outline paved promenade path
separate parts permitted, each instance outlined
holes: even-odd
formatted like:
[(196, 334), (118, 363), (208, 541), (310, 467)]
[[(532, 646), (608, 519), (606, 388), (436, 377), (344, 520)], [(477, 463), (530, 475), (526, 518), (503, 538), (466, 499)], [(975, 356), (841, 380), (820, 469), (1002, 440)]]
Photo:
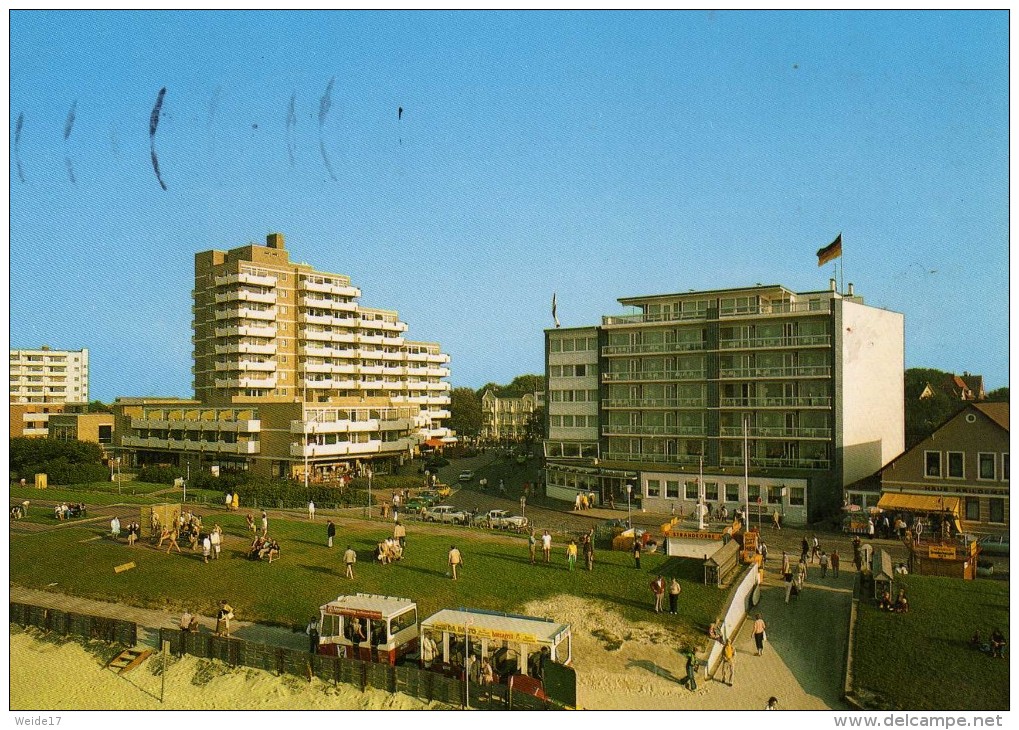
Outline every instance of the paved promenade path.
[[(677, 683), (674, 696), (651, 699), (642, 709), (731, 710), (762, 710), (771, 696), (778, 698), (782, 710), (848, 710), (849, 706), (841, 699), (853, 586), (856, 574), (851, 563), (849, 571), (842, 570), (838, 579), (833, 578), (831, 572), (822, 580), (817, 563), (809, 567), (804, 590), (787, 605), (784, 601), (784, 586), (778, 573), (778, 561), (769, 561), (777, 564), (769, 566), (758, 606), (749, 616), (736, 637), (735, 679), (732, 688), (721, 682), (720, 668), (715, 679), (703, 679), (703, 671), (698, 674), (698, 689), (692, 692)], [(761, 613), (767, 625), (767, 636), (763, 656), (758, 657), (752, 636), (753, 614)]]
[[(138, 643), (149, 648), (158, 648), (158, 628), (178, 628), (180, 616), (159, 610), (140, 608), (124, 604), (106, 602), (23, 587), (10, 584), (10, 601), (57, 609), (69, 612), (122, 619), (135, 622), (138, 626)], [(303, 633), (295, 632), (291, 629), (248, 622), (234, 619), (231, 623), (231, 636), (250, 641), (275, 646), (308, 650), (308, 637)], [(203, 632), (213, 633), (216, 621), (214, 617), (198, 616), (199, 622)]]

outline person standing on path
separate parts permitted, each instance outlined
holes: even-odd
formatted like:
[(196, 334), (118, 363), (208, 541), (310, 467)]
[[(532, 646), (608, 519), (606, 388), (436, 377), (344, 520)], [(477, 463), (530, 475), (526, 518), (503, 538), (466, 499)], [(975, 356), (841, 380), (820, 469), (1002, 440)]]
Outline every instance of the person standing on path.
[(343, 559), (345, 566), (345, 577), (349, 579), (354, 579), (353, 571), (353, 567), (357, 559), (356, 553), (349, 544), (344, 552)]
[(733, 686), (734, 676), (734, 660), (735, 650), (730, 638), (725, 643), (722, 654), (722, 677), (721, 681), (729, 686)]
[(458, 578), (457, 573), (458, 567), (462, 565), (462, 557), (460, 551), (452, 544), (448, 556), (448, 564), (450, 568), (452, 580), (456, 581)]
[(860, 572), (862, 567), (862, 545), (860, 537), (857, 535), (852, 539), (853, 554), (854, 554), (853, 558), (855, 567), (857, 572)]
[(235, 617), (231, 607), (225, 598), (221, 602), (220, 608), (217, 614), (216, 634), (229, 637), (230, 629), (230, 621)]
[(806, 579), (807, 571), (807, 565), (806, 561), (802, 560), (798, 564), (796, 578), (797, 590), (802, 591), (804, 583)]
[(121, 529), (121, 524), (118, 517), (114, 516), (111, 521), (111, 533), (114, 540), (118, 542)]
[(772, 521), (774, 529), (781, 531), (781, 527), (780, 520), (781, 520), (780, 515), (777, 509), (772, 512)]
[(823, 551), (820, 552), (819, 560), (821, 571), (821, 577), (826, 578), (829, 565), (829, 558), (827, 554)]
[(819, 542), (816, 534), (812, 534), (811, 539), (811, 543), (810, 562), (813, 563), (815, 558), (819, 558), (820, 553), (819, 546)]
[(654, 610), (656, 613), (660, 613), (662, 609), (664, 595), (665, 593), (665, 585), (664, 578), (660, 575), (650, 582), (650, 587), (654, 596)]
[(317, 617), (312, 617), (307, 625), (306, 632), (309, 637), (309, 653), (314, 654), (318, 651), (319, 639), (318, 621)]
[(571, 539), (567, 545), (566, 552), (568, 571), (573, 572), (576, 564), (578, 551), (575, 541)]
[(542, 548), (544, 561), (546, 564), (550, 562), (551, 536), (547, 529), (543, 531), (542, 540)]
[(315, 511), (316, 507), (313, 501), (309, 501), (308, 506), (309, 521), (314, 521), (315, 517)]
[(268, 519), (267, 512), (263, 509), (261, 513), (262, 534), (264, 538), (267, 535), (268, 525)]
[(838, 578), (839, 574), (840, 561), (840, 557), (837, 550), (833, 550), (830, 556), (830, 563), (832, 570), (833, 578)]
[(594, 561), (594, 549), (592, 536), (589, 534), (584, 536), (583, 549), (583, 553), (585, 560), (587, 570), (592, 572)]
[(677, 614), (678, 604), (678, 599), (681, 591), (681, 587), (676, 577), (673, 576), (670, 583), (669, 590), (669, 610), (670, 614), (675, 615)]
[(782, 554), (782, 559), (781, 570), (782, 574), (790, 573), (790, 559), (788, 553), (784, 550)]
[(211, 553), (212, 545), (211, 540), (211, 536), (207, 533), (202, 540), (202, 544), (203, 562), (207, 564), (209, 560)]
[(528, 539), (528, 547), (530, 564), (534, 566), (536, 559), (536, 554), (537, 538), (533, 528), (530, 532)]
[(327, 547), (332, 549), (333, 545), (333, 541), (336, 534), (336, 526), (330, 519), (327, 523)]
[(687, 686), (690, 691), (696, 691), (697, 687), (696, 682), (696, 671), (698, 664), (694, 651), (692, 649), (688, 649), (686, 653), (687, 659), (686, 666), (687, 682)]
[(633, 556), (635, 561), (635, 568), (640, 571), (641, 567), (641, 549), (640, 542), (635, 539), (634, 542), (633, 552)]
[(789, 603), (790, 598), (793, 586), (793, 573), (788, 569), (783, 572), (783, 579), (785, 587), (785, 603)]
[(808, 559), (809, 549), (809, 544), (807, 538), (803, 537), (801, 541), (801, 554), (800, 561), (803, 562)]
[(753, 636), (757, 652), (757, 656), (763, 656), (764, 643), (766, 639), (766, 624), (760, 613), (757, 612), (753, 626)]

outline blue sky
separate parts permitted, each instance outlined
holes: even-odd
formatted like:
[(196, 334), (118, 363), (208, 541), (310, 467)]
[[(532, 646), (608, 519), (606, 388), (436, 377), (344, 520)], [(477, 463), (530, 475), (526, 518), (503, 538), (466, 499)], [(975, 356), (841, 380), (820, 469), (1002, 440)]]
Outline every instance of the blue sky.
[[(437, 342), (451, 355), (452, 385), (474, 387), (543, 371), (543, 329), (550, 326), (553, 290), (563, 326), (599, 324), (601, 315), (622, 313), (617, 297), (768, 283), (803, 292), (826, 288), (834, 266), (817, 267), (815, 252), (842, 231), (844, 279), (871, 305), (905, 313), (907, 366), (982, 374), (989, 389), (1008, 385), (1008, 17), (1006, 12), (684, 12), (598, 13), (482, 12), (18, 12), (10, 14), (10, 346), (90, 349), (92, 397), (191, 395), (190, 295), (195, 252), (264, 241), (266, 232), (284, 232), (292, 259), (353, 277), (365, 305), (399, 310), (412, 338)], [(157, 180), (150, 159), (150, 114), (160, 88), (167, 88), (154, 141), (165, 191)]]

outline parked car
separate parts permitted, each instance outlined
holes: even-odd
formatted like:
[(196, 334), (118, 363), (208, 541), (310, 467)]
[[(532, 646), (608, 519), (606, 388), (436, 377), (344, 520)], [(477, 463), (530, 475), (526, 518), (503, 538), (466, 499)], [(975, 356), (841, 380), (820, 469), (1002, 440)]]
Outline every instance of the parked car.
[(474, 478), (474, 472), (470, 470), (461, 471), (458, 478), (460, 482), (471, 482)]
[(1009, 534), (1002, 534), (1000, 535), (988, 535), (981, 537), (978, 541), (979, 548), (984, 555), (1009, 556)]
[(459, 524), (466, 524), (469, 518), (467, 513), (457, 508), (450, 505), (439, 505), (426, 508), (422, 516), (425, 521)]
[(419, 511), (423, 508), (427, 508), (437, 503), (441, 498), (437, 492), (430, 490), (424, 490), (410, 497), (405, 504), (406, 508), (413, 511)]
[(424, 464), (425, 468), (433, 471), (439, 468), (447, 466), (450, 462), (444, 457), (437, 456), (429, 459)]
[(435, 492), (440, 498), (444, 498), (449, 496), (452, 492), (452, 488), (448, 485), (443, 483), (437, 483), (435, 486)]
[(486, 525), (489, 527), (499, 529), (510, 529), (521, 530), (527, 528), (528, 522), (526, 517), (509, 514), (508, 510), (494, 509), (487, 512), (475, 515), (472, 522), (477, 525)]

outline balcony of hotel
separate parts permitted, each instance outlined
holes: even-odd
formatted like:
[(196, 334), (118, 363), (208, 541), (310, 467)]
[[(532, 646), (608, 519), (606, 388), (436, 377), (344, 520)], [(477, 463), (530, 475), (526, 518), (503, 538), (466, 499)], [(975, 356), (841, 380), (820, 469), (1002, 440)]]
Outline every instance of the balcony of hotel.
[[(358, 357), (358, 350), (350, 348), (334, 348), (329, 345), (307, 344), (299, 347), (299, 353), (304, 356), (326, 358), (354, 358)], [(327, 334), (327, 340), (329, 335)]]
[(234, 442), (195, 440), (167, 439), (154, 437), (123, 436), (122, 445), (126, 447), (145, 449), (154, 449), (202, 454), (243, 454), (247, 455), (260, 453), (260, 442), (256, 440), (241, 440)]
[(339, 380), (337, 379), (331, 379), (312, 380), (305, 378), (302, 382), (303, 387), (319, 390), (320, 389), (331, 390), (335, 389), (348, 390), (353, 389), (357, 387), (357, 381), (350, 379)]
[(237, 378), (223, 379), (215, 378), (215, 388), (229, 388), (234, 389), (238, 388), (267, 389), (273, 389), (277, 386), (277, 381), (275, 377), (269, 378), (243, 378)]
[(785, 409), (792, 408), (800, 409), (809, 408), (822, 408), (826, 409), (831, 407), (831, 398), (827, 396), (802, 396), (798, 397), (755, 397), (751, 398), (737, 397), (720, 397), (720, 407), (725, 408), (756, 409), (779, 408)]
[(603, 373), (603, 382), (657, 381), (700, 380), (705, 379), (707, 374), (705, 370), (674, 370), (672, 371), (612, 372)]
[(265, 292), (254, 291), (246, 289), (238, 289), (215, 293), (214, 299), (216, 304), (221, 304), (232, 301), (253, 302), (275, 305), (277, 301), (277, 295), (275, 291)]
[(351, 344), (355, 343), (357, 339), (357, 335), (350, 331), (346, 332), (333, 332), (330, 337), (330, 340), (335, 343), (340, 343)]
[(431, 377), (447, 377), (451, 374), (449, 368), (441, 367), (428, 367), (424, 375)]
[(444, 364), (449, 362), (450, 358), (448, 354), (442, 353), (429, 353), (426, 358), (427, 362), (432, 363)]
[[(802, 458), (780, 457), (762, 457), (750, 455), (750, 465), (756, 467), (818, 469), (826, 470), (830, 468), (830, 461), (826, 458)], [(720, 460), (720, 466), (744, 467), (744, 461), (742, 456), (722, 456)]]
[(384, 345), (398, 347), (403, 345), (405, 341), (403, 337), (397, 336), (392, 336), (382, 335), (382, 344)]
[(239, 284), (249, 284), (268, 287), (275, 287), (277, 284), (277, 276), (267, 274), (259, 275), (252, 273), (243, 272), (225, 275), (216, 276), (214, 282), (216, 287), (236, 285)]
[[(760, 426), (748, 426), (746, 435), (751, 438), (810, 439), (830, 440), (832, 436), (832, 428), (824, 427), (794, 427), (776, 426), (772, 427)], [(738, 426), (721, 426), (718, 433), (722, 437), (743, 437), (743, 425)]]
[(265, 321), (275, 322), (278, 312), (277, 307), (269, 307), (265, 309), (260, 309), (243, 306), (231, 306), (215, 310), (215, 320), (228, 320), (239, 319)]
[(750, 349), (806, 348), (811, 347), (829, 347), (831, 343), (831, 336), (827, 334), (820, 334), (816, 335), (783, 336), (771, 337), (760, 337), (745, 339), (719, 339), (719, 349), (737, 349), (741, 350)]
[(342, 301), (334, 299), (312, 295), (305, 295), (299, 298), (299, 305), (304, 307), (345, 312), (356, 312), (358, 309), (358, 304), (353, 301)]
[(378, 390), (383, 388), (384, 382), (382, 379), (365, 379), (358, 382), (358, 388), (361, 390)]
[(818, 377), (827, 378), (831, 377), (831, 367), (826, 365), (818, 366), (794, 366), (735, 368), (719, 368), (719, 379), (747, 379), (770, 378), (813, 378)]
[(383, 379), (383, 389), (394, 392), (407, 390), (407, 384), (401, 380)]
[(376, 419), (354, 420), (332, 411), (331, 417), (327, 417), (305, 421), (299, 420), (292, 420), (290, 424), (290, 431), (294, 434), (304, 434), (362, 432), (372, 432), (380, 430), (380, 421)]
[(258, 361), (243, 359), (240, 360), (223, 362), (219, 361), (215, 362), (215, 371), (244, 371), (267, 372), (274, 372), (277, 366), (276, 362), (271, 360), (265, 361)]
[(233, 354), (252, 354), (275, 355), (277, 350), (275, 342), (267, 344), (257, 344), (241, 342), (236, 342), (228, 344), (215, 344), (214, 351), (216, 355)]
[(451, 390), (451, 384), (447, 382), (429, 382), (424, 384), (425, 389), (428, 391), (447, 391)]
[(606, 436), (662, 436), (671, 437), (694, 436), (703, 436), (707, 434), (705, 426), (685, 426), (673, 425), (669, 426), (649, 425), (603, 425), (602, 434)]
[(428, 353), (423, 352), (419, 352), (407, 351), (405, 355), (406, 360), (416, 362), (427, 362), (429, 356)]
[(300, 282), (300, 291), (315, 292), (329, 294), (340, 296), (357, 298), (361, 296), (361, 291), (356, 287), (350, 285), (349, 278), (345, 277), (340, 277), (332, 280), (321, 278), (303, 278)]
[(384, 369), (382, 365), (363, 365), (358, 365), (358, 372), (361, 374), (378, 375), (382, 375)]
[(379, 358), (389, 361), (393, 361), (403, 363), (405, 360), (405, 353), (399, 350), (383, 350), (377, 354)]
[(290, 456), (296, 458), (313, 458), (329, 456), (352, 456), (379, 453), (383, 442), (375, 439), (363, 443), (343, 442), (332, 444), (314, 444), (304, 445), (300, 443), (292, 443), (290, 447)]
[(619, 451), (607, 451), (603, 460), (652, 464), (665, 464), (694, 465), (699, 464), (702, 457), (700, 455), (682, 454), (648, 453), (639, 453)]
[(239, 337), (246, 337), (244, 336), (267, 338), (275, 338), (277, 333), (275, 325), (265, 326), (239, 325), (240, 326), (217, 327), (214, 329), (216, 338)]
[(360, 344), (368, 344), (379, 345), (383, 344), (385, 339), (382, 335), (362, 334), (356, 334), (356, 341)]
[(627, 345), (607, 345), (602, 347), (602, 354), (605, 356), (678, 353), (694, 351), (704, 351), (705, 343), (699, 341), (693, 342), (651, 343)]
[(663, 408), (667, 409), (688, 408), (702, 409), (707, 407), (706, 399), (700, 398), (632, 398), (614, 399), (610, 398), (602, 401), (603, 407), (607, 409), (646, 409)]

